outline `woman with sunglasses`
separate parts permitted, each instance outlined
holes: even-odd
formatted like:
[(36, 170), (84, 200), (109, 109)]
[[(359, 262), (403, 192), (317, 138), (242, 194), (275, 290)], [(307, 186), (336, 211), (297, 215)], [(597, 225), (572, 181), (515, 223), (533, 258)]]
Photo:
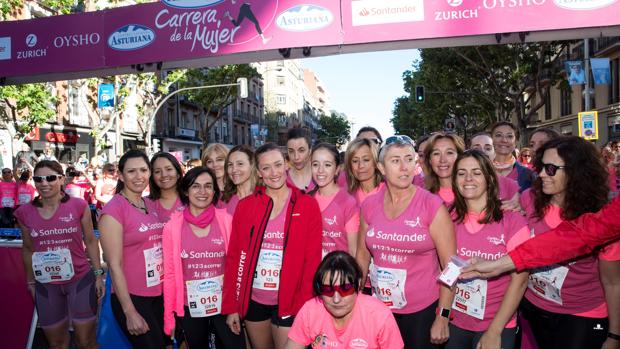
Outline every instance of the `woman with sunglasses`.
[(103, 170), (102, 177), (97, 180), (95, 186), (95, 198), (97, 201), (97, 208), (100, 209), (109, 201), (111, 200), (114, 195), (115, 189), (117, 185), (116, 170), (115, 164), (110, 163), (104, 164)]
[(99, 227), (101, 234), (101, 242), (111, 274), (113, 285), (111, 300), (112, 311), (119, 325), (134, 348), (164, 348), (162, 283), (163, 278), (162, 233), (164, 224), (156, 212), (154, 202), (142, 195), (149, 182), (150, 174), (150, 166), (148, 158), (142, 151), (130, 150), (121, 157), (118, 165), (119, 177), (115, 195), (103, 208), (99, 221)]
[(167, 222), (174, 213), (183, 211), (184, 206), (180, 198), (180, 186), (183, 175), (183, 171), (179, 162), (173, 155), (167, 152), (159, 152), (152, 156), (150, 163), (152, 173), (149, 180), (149, 190), (150, 188), (149, 198), (154, 201), (156, 211), (162, 221)]
[(239, 201), (252, 193), (257, 183), (256, 166), (254, 160), (254, 152), (248, 145), (239, 145), (232, 148), (227, 157), (226, 162), (226, 173), (224, 190), (222, 194), (222, 201), (226, 206), (227, 212), (232, 216)]
[[(531, 325), (536, 340), (540, 348), (600, 348), (606, 340), (607, 332), (620, 333), (620, 249), (617, 241), (615, 245), (567, 262), (532, 270), (521, 312)], [(534, 166), (540, 172), (531, 190), (524, 192), (521, 199), (532, 235), (544, 234), (565, 220), (572, 220), (586, 213), (599, 211), (608, 201), (607, 172), (594, 145), (578, 137), (561, 137), (547, 142), (538, 149)]]
[[(449, 336), (448, 323), (454, 294), (448, 287), (438, 285), (437, 278), (440, 270), (456, 252), (454, 228), (447, 210), (440, 198), (412, 184), (415, 167), (415, 152), (412, 140), (407, 136), (392, 136), (387, 139), (380, 152), (378, 166), (386, 181), (386, 186), (376, 194), (369, 197), (362, 205), (356, 258), (365, 276), (369, 272), (374, 295), (393, 310), (406, 348), (433, 348), (447, 341)], [(374, 264), (369, 268), (371, 256)]]
[(213, 170), (200, 166), (190, 170), (180, 182), (181, 199), (186, 206), (182, 212), (175, 213), (165, 227), (163, 232), (164, 278), (164, 331), (169, 335), (173, 333), (177, 320), (182, 329), (189, 348), (209, 348), (210, 328), (214, 330), (224, 348), (239, 349), (245, 347), (243, 334), (235, 334), (227, 327), (225, 318), (221, 313), (222, 292), (224, 273), (224, 263), (232, 224), (231, 217), (222, 209), (216, 209), (214, 205), (219, 198), (219, 190)]
[(295, 316), (303, 304), (312, 297), (312, 277), (321, 259), (321, 214), (316, 201), (296, 188), (286, 183), (287, 164), (280, 147), (272, 143), (268, 143), (256, 149), (255, 158), (259, 177), (263, 180), (264, 186), (258, 186), (253, 194), (240, 201), (235, 211), (230, 244), (225, 264), (225, 275), (233, 275), (224, 279), (223, 313), (228, 314), (227, 323), (233, 332), (239, 334), (242, 319), (253, 349), (283, 348)]
[(39, 196), (32, 202), (24, 205), (17, 209), (15, 214), (22, 232), (23, 246), (22, 254), (29, 289), (34, 297), (39, 317), (39, 321), (51, 348), (68, 348), (70, 344), (69, 326), (74, 327), (75, 339), (80, 348), (98, 348), (95, 334), (97, 315), (97, 301), (103, 296), (104, 290), (102, 279), (103, 271), (100, 264), (98, 243), (94, 234), (89, 206), (83, 199), (73, 198), (63, 192), (62, 187), (64, 178), (62, 166), (56, 161), (42, 160), (35, 166), (33, 179)]
[(286, 147), (291, 166), (287, 174), (287, 183), (295, 186), (301, 190), (310, 191), (315, 187), (315, 183), (312, 180), (312, 174), (310, 165), (311, 143), (310, 136), (306, 130), (301, 128), (293, 128), (288, 130)]
[(378, 160), (378, 147), (376, 143), (366, 138), (359, 138), (349, 143), (345, 155), (345, 165), (348, 187), (348, 192), (355, 197), (359, 206), (363, 203), (367, 197), (378, 192), (384, 185), (382, 176), (377, 166)]
[(207, 146), (203, 153), (202, 160), (203, 165), (213, 170), (217, 178), (218, 187), (222, 192), (224, 189), (225, 174), (226, 162), (226, 158), (229, 152), (228, 146), (220, 143), (212, 143)]
[[(529, 239), (529, 230), (526, 222), (519, 212), (501, 210), (501, 202), (498, 198), (498, 182), (493, 165), (485, 154), (477, 150), (468, 150), (458, 157), (454, 167), (452, 179), (455, 189), (455, 200), (451, 210), (456, 225), (457, 255), (466, 260), (475, 257), (483, 257), (494, 260), (498, 259), (523, 241)], [(528, 272), (514, 273), (489, 280), (479, 279), (462, 280), (456, 286), (456, 293), (453, 305), (454, 317), (450, 325), (450, 337), (446, 349), (473, 348), (478, 346), (482, 348), (499, 348), (510, 349), (515, 347), (515, 340), (517, 332), (516, 311), (526, 289)]]
[(353, 256), (355, 255), (357, 240), (357, 234), (359, 226), (359, 207), (355, 198), (337, 184), (338, 170), (340, 163), (338, 151), (334, 145), (326, 143), (319, 143), (312, 148), (311, 164), (313, 179), (318, 187), (310, 193), (317, 201), (322, 214), (323, 222), (322, 252), (324, 257), (329, 252), (339, 250), (348, 252)]
[(305, 303), (299, 312), (289, 333), (285, 349), (323, 348), (362, 348), (395, 349), (403, 348), (403, 342), (393, 315), (390, 311), (382, 302), (371, 296), (361, 294), (362, 273), (354, 258), (343, 251), (334, 251), (325, 256), (314, 275), (313, 288), (315, 297)]
[(519, 134), (517, 128), (511, 123), (506, 121), (502, 121), (494, 124), (491, 129), (491, 134), (496, 155), (493, 161), (498, 176), (504, 176), (517, 181), (521, 192), (530, 187), (534, 176), (532, 171), (518, 162), (514, 155), (516, 144), (519, 139)]

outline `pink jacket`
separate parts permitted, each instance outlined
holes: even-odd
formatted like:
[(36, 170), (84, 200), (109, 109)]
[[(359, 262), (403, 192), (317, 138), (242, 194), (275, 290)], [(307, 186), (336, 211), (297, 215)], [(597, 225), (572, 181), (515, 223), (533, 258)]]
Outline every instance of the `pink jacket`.
[[(184, 316), (184, 284), (182, 268), (181, 251), (181, 230), (184, 223), (183, 211), (174, 213), (163, 229), (163, 241), (162, 246), (163, 250), (164, 268), (163, 292), (164, 300), (164, 333), (170, 335), (175, 326), (175, 322), (174, 313), (180, 317)], [(213, 223), (218, 224), (224, 238), (224, 243), (225, 249), (227, 252), (232, 224), (232, 217), (226, 211), (226, 209), (216, 209), (215, 217)]]

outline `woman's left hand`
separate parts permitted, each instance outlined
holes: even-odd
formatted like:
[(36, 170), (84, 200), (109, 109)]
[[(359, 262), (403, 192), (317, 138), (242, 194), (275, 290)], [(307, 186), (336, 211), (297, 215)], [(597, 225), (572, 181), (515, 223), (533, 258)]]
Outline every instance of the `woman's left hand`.
[(105, 294), (105, 289), (103, 281), (103, 276), (101, 275), (97, 276), (96, 277), (96, 281), (95, 285), (98, 302), (99, 300), (100, 302)]
[(447, 318), (437, 315), (432, 325), (430, 334), (431, 336), (431, 343), (436, 344), (442, 344), (446, 342), (449, 338), (449, 326), (448, 328), (449, 321)]
[(501, 334), (497, 333), (487, 330), (482, 336), (477, 344), (476, 349), (501, 349)]

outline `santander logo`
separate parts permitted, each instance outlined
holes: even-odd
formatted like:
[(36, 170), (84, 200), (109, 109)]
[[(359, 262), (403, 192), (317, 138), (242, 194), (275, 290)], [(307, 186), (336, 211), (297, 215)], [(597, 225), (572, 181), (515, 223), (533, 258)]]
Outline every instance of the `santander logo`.
[(562, 8), (570, 10), (591, 10), (606, 7), (616, 2), (618, 0), (554, 0), (555, 5)]
[(367, 16), (371, 13), (365, 8), (363, 8), (360, 12), (360, 14), (359, 12), (360, 16)]

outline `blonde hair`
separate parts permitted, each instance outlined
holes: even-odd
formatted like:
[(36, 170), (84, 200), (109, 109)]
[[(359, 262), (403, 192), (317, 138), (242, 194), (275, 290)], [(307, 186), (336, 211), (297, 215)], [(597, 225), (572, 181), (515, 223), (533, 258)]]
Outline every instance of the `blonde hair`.
[(424, 154), (424, 165), (428, 172), (425, 176), (424, 180), (426, 189), (433, 193), (438, 193), (440, 186), (439, 178), (433, 170), (430, 162), (431, 158), (431, 154), (436, 143), (442, 139), (448, 139), (452, 141), (457, 151), (457, 156), (460, 156), (465, 151), (465, 143), (461, 137), (452, 133), (447, 133), (439, 132), (434, 134), (428, 139)]
[(208, 155), (214, 152), (217, 154), (222, 155), (226, 158), (229, 152), (229, 151), (228, 147), (223, 144), (219, 143), (210, 143), (205, 149), (202, 154), (201, 160), (204, 167), (207, 163), (207, 159)]
[(379, 185), (383, 178), (377, 166), (378, 162), (378, 152), (379, 152), (377, 144), (373, 141), (368, 139), (357, 139), (349, 143), (345, 155), (345, 166), (349, 193), (355, 193), (360, 188), (361, 184), (355, 177), (352, 170), (352, 160), (355, 153), (364, 146), (368, 146), (372, 155), (372, 160), (373, 158), (375, 168), (374, 179), (374, 183), (375, 187)]

